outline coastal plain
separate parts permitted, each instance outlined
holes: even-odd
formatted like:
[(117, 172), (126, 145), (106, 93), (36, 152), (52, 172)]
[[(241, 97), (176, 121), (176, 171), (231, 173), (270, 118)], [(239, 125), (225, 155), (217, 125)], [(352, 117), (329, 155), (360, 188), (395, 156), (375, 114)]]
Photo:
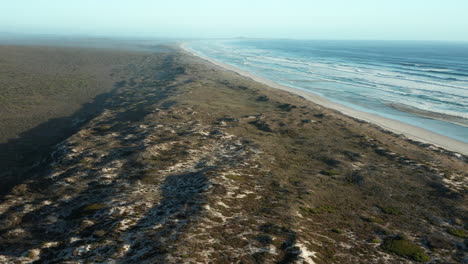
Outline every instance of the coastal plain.
[[(67, 111), (39, 112), (36, 105), (25, 104), (26, 110), (14, 110), (8, 122), (2, 121), (4, 135), (26, 134), (47, 119), (61, 117), (64, 124), (75, 124), (34, 155), (25, 155), (21, 161), (14, 160), (2, 171), (18, 178), (4, 188), (0, 202), (0, 263), (413, 263), (417, 262), (462, 263), (467, 260), (467, 157), (428, 143), (422, 143), (314, 103), (305, 97), (261, 83), (187, 53), (175, 46), (153, 50), (116, 53), (96, 49), (49, 48), (50, 55), (73, 51), (65, 61), (77, 60), (82, 62), (75, 69), (82, 73), (96, 74), (94, 57), (104, 56), (110, 60), (98, 63), (100, 84), (64, 85), (41, 97), (59, 102), (75, 102)], [(53, 87), (56, 80), (73, 80), (67, 72), (52, 70), (54, 78), (44, 80), (44, 87)], [(8, 98), (25, 98), (38, 82), (31, 82), (26, 88), (13, 91)], [(16, 124), (33, 112), (41, 116), (21, 129)], [(26, 78), (2, 78), (5, 87), (19, 86)], [(36, 47), (0, 47), (34, 54)], [(61, 100), (52, 99), (62, 87), (71, 89)], [(50, 127), (30, 139), (40, 140), (40, 136), (60, 131)], [(21, 108), (22, 101), (12, 105), (2, 104), (0, 110), (6, 113), (10, 106)], [(7, 74), (20, 74), (25, 68), (10, 68)], [(60, 61), (48, 60), (49, 65), (62, 69)], [(88, 113), (76, 123), (76, 111)], [(14, 60), (23, 61), (25, 55), (17, 54)], [(95, 97), (95, 105), (84, 104)]]
[(125, 73), (119, 72), (123, 64), (126, 67), (134, 61), (142, 58), (141, 54), (123, 50), (64, 47), (60, 47), (41, 45), (30, 46), (24, 45), (3, 45), (0, 49), (0, 164), (1, 169), (0, 174), (3, 183), (0, 187), (0, 192), (4, 191), (15, 181), (19, 179), (31, 160), (37, 161), (41, 159), (42, 154), (53, 151), (52, 146), (58, 143), (78, 130), (80, 125), (101, 111), (103, 102), (119, 84), (116, 76)]

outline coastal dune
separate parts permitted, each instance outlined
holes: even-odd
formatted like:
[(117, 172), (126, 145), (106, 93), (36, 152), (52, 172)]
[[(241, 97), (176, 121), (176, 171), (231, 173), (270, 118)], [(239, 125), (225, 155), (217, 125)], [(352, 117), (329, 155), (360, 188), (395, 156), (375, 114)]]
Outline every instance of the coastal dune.
[[(433, 147), (424, 147), (370, 123), (361, 121), (315, 103), (304, 96), (272, 87), (220, 67), (173, 47), (165, 46), (160, 52), (135, 53), (109, 69), (115, 81), (112, 92), (99, 103), (100, 110), (79, 124), (62, 140), (31, 160), (35, 165), (20, 175), (19, 181), (11, 182), (0, 195), (0, 263), (316, 263), (411, 263), (431, 261), (438, 263), (461, 263), (465, 260), (467, 162), (466, 157)], [(86, 58), (89, 51), (82, 50), (74, 59)], [(92, 70), (94, 63), (81, 64), (82, 70)], [(60, 77), (67, 78), (68, 74), (59, 72)], [(57, 68), (61, 63), (51, 62)]]
[(344, 114), (363, 121), (370, 122), (397, 134), (402, 134), (408, 138), (417, 141), (433, 145), (439, 147), (465, 155), (468, 155), (468, 143), (463, 142), (449, 137), (438, 134), (422, 128), (374, 114), (357, 110), (329, 100), (323, 97), (307, 91), (283, 85), (228, 64), (219, 61), (206, 56), (202, 55), (191, 49), (185, 44), (180, 44), (180, 47), (185, 51), (192, 55), (196, 56), (222, 68), (231, 71), (233, 71), (243, 76), (277, 89), (279, 89), (299, 95), (315, 103), (328, 108), (336, 110)]

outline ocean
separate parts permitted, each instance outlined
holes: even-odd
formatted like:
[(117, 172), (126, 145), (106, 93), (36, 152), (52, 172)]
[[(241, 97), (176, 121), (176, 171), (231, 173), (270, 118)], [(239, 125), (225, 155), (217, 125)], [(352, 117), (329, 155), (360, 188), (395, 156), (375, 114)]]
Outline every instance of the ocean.
[(190, 42), (186, 46), (200, 54), (271, 80), (280, 84), (304, 90), (324, 97), (330, 100), (358, 110), (368, 112), (417, 126), (464, 142), (468, 142), (468, 43), (421, 42), (399, 41), (352, 41), (292, 40), (239, 39), (207, 40)]

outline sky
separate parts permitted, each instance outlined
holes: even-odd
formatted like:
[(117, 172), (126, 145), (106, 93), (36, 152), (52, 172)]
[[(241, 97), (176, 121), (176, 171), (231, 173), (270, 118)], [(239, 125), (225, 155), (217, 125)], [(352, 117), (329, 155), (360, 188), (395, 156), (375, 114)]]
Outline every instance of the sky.
[(137, 0), (0, 0), (0, 32), (9, 33), (21, 33), (98, 36), (192, 38), (219, 38), (242, 37), (269, 38), (324, 39), (418, 40), (468, 41), (468, 0), (286, 0)]

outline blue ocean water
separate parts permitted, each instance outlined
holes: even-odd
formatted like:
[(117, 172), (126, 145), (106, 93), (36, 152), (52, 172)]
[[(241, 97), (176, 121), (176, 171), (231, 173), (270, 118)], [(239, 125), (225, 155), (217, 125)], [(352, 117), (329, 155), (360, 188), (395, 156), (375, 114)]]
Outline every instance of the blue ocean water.
[(405, 122), (468, 143), (468, 127), (401, 111), (393, 106), (397, 105), (462, 118), (468, 123), (468, 43), (417, 42), (401, 41), (342, 41), (232, 39), (228, 40), (207, 40), (190, 42), (187, 46), (196, 52), (272, 80), (278, 83), (312, 92), (349, 107)]

